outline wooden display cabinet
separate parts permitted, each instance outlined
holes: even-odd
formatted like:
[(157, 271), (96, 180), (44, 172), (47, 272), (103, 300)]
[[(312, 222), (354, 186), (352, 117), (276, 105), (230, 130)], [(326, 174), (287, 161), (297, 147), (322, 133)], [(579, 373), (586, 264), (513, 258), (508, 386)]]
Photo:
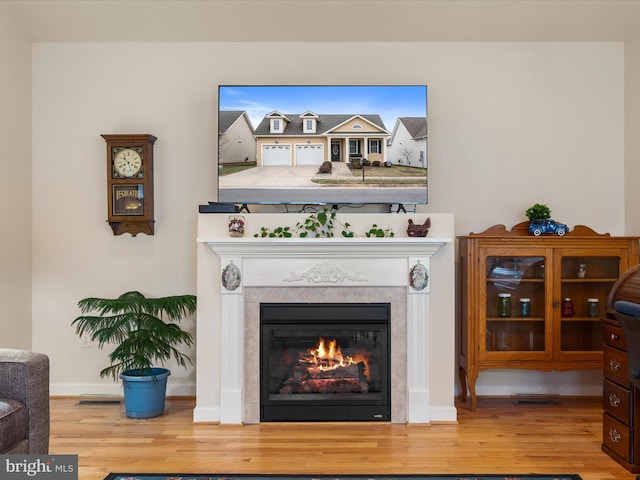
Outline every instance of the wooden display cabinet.
[[(599, 234), (587, 227), (579, 226), (564, 236), (550, 235), (536, 237), (528, 233), (529, 222), (522, 222), (508, 231), (504, 225), (497, 225), (481, 233), (459, 237), (460, 267), (460, 341), (460, 361), (461, 399), (466, 400), (468, 387), (472, 411), (477, 407), (476, 384), (480, 371), (488, 369), (570, 370), (602, 368), (603, 348), (603, 325), (600, 318), (604, 313), (609, 292), (621, 273), (638, 263), (638, 237), (613, 237), (608, 234)], [(500, 302), (510, 294), (511, 311), (504, 311)], [(598, 299), (599, 308), (589, 310), (589, 299)], [(528, 307), (521, 313), (520, 302), (527, 299)], [(573, 309), (567, 308), (566, 299), (570, 299)]]

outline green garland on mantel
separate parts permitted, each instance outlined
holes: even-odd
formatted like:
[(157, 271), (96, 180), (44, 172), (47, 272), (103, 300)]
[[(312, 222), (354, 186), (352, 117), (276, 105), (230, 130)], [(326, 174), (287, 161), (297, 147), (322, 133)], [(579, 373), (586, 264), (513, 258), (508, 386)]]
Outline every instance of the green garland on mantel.
[[(261, 227), (260, 232), (253, 235), (257, 238), (291, 238), (295, 235), (301, 238), (315, 238), (319, 237), (328, 238), (335, 236), (334, 231), (337, 226), (341, 227), (340, 235), (345, 238), (354, 238), (356, 235), (351, 228), (351, 224), (340, 222), (336, 217), (336, 211), (324, 208), (322, 211), (309, 215), (303, 222), (299, 222), (292, 228), (288, 226), (281, 226), (271, 229), (268, 227)], [(369, 230), (364, 233), (365, 237), (374, 237), (379, 238), (390, 237), (394, 237), (394, 233), (391, 227), (384, 229), (377, 226), (377, 224), (373, 224)]]

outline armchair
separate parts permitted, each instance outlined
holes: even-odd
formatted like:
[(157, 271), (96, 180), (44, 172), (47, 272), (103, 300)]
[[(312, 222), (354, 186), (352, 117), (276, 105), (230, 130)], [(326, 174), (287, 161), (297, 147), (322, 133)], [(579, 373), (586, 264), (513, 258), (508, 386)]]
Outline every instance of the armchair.
[(8, 349), (0, 349), (0, 454), (47, 454), (49, 447), (49, 432), (50, 426), (49, 403), (49, 358), (44, 354), (20, 350)]

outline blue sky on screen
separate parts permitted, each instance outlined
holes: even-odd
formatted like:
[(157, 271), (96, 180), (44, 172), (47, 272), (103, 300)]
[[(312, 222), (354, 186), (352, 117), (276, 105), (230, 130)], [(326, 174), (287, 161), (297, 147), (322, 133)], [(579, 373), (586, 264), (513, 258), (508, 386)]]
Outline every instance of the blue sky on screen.
[(308, 110), (318, 114), (380, 114), (388, 131), (392, 131), (397, 117), (427, 117), (427, 87), (423, 85), (419, 86), (398, 85), (390, 86), (379, 86), (219, 86), (219, 110), (246, 110), (255, 129), (266, 114), (276, 110), (284, 114), (303, 113)]

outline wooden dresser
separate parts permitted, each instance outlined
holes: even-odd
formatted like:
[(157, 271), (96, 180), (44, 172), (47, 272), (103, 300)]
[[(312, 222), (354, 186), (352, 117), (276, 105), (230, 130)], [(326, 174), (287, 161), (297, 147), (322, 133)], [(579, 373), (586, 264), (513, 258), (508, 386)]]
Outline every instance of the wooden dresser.
[(604, 319), (603, 388), (603, 437), (602, 450), (631, 472), (636, 473), (640, 472), (640, 391), (631, 387), (629, 380), (627, 346), (623, 329), (615, 316), (614, 303), (618, 301), (627, 301), (640, 303), (640, 265), (636, 265), (623, 273), (612, 289), (607, 302), (606, 315)]

